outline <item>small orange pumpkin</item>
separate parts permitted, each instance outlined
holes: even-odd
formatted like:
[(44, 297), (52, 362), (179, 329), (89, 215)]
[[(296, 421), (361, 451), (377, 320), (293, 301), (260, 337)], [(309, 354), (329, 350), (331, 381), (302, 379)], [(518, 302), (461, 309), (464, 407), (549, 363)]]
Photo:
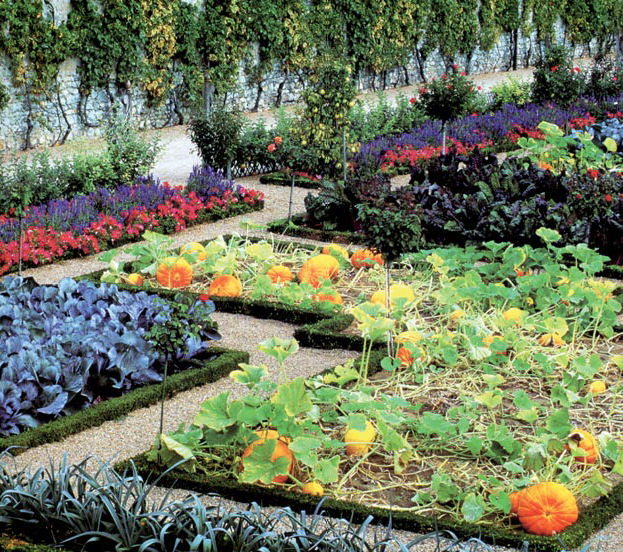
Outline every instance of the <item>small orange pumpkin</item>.
[(251, 455), (255, 446), (263, 444), (268, 440), (276, 440), (275, 448), (271, 456), (271, 462), (274, 463), (279, 457), (287, 457), (289, 462), (288, 467), (288, 474), (277, 475), (272, 479), (272, 483), (284, 483), (288, 481), (289, 477), (289, 473), (291, 473), (294, 461), (294, 457), (292, 451), (288, 448), (287, 439), (280, 437), (276, 430), (259, 430), (254, 432), (259, 438), (248, 446), (243, 453), (240, 465), (240, 471), (244, 470), (243, 459)]
[(381, 253), (375, 252), (369, 249), (360, 249), (355, 251), (351, 257), (351, 263), (353, 267), (357, 269), (364, 268), (370, 268), (376, 265), (383, 265), (383, 259)]
[(158, 265), (156, 273), (156, 281), (162, 286), (169, 289), (185, 287), (191, 284), (193, 274), (193, 270), (191, 265), (184, 259), (180, 257), (167, 257)]
[(239, 279), (232, 275), (217, 275), (210, 285), (208, 292), (208, 296), (231, 297), (237, 297), (241, 295), (242, 291), (242, 285)]
[(317, 482), (312, 481), (305, 484), (302, 489), (302, 494), (307, 494), (313, 496), (318, 496), (322, 497), (324, 494), (324, 490), (321, 484)]
[(204, 247), (201, 243), (197, 242), (190, 242), (183, 245), (180, 249), (180, 256), (184, 254), (192, 254), (197, 253), (196, 260), (199, 261), (203, 261), (207, 259), (207, 253)]
[[(401, 361), (401, 366), (411, 366), (416, 360), (425, 361), (425, 356), (424, 352), (422, 348), (418, 348), (418, 352), (414, 355), (410, 349), (406, 347), (399, 347), (397, 352), (397, 356)], [(421, 356), (417, 357), (418, 353)]]
[(339, 273), (339, 262), (334, 256), (323, 254), (319, 254), (309, 259), (304, 263), (299, 271), (298, 276), (300, 282), (306, 282), (310, 284), (315, 288), (319, 287), (321, 283), (321, 279), (329, 279), (336, 281)]
[(127, 276), (127, 281), (128, 283), (139, 287), (143, 285), (144, 281), (144, 280), (143, 276), (137, 273), (132, 273)]
[(281, 265), (275, 265), (270, 267), (266, 273), (274, 284), (291, 282), (294, 278), (294, 275), (288, 267)]
[(334, 304), (339, 305), (343, 304), (343, 300), (340, 294), (336, 291), (326, 291), (328, 292), (323, 292), (316, 294), (312, 296), (312, 300), (320, 302), (320, 301), (329, 302)]
[(589, 391), (594, 395), (600, 394), (605, 392), (607, 387), (605, 382), (601, 380), (593, 380), (589, 385)]
[[(599, 457), (599, 447), (597, 441), (590, 432), (580, 429), (575, 429), (568, 435), (568, 440), (575, 446), (580, 448), (585, 452), (585, 456), (578, 456), (574, 458), (578, 462), (589, 464), (594, 464)], [(567, 450), (571, 450), (571, 447), (568, 443), (566, 446)]]
[(560, 532), (574, 523), (578, 517), (578, 507), (574, 496), (567, 488), (557, 482), (545, 482), (533, 485), (523, 490), (519, 498), (517, 513), (520, 523), (527, 532), (538, 535), (549, 536)]

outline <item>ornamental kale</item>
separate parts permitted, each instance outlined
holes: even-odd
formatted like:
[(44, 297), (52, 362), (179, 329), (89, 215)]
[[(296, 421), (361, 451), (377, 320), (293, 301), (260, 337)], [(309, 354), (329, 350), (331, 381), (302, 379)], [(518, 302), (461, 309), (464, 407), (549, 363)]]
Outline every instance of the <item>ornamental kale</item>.
[[(138, 386), (161, 381), (163, 364), (158, 351), (149, 338), (149, 332), (155, 327), (179, 315), (177, 306), (145, 292), (133, 293), (118, 290), (116, 286), (64, 279), (58, 286), (39, 286), (31, 279), (5, 277), (0, 286), (0, 435), (8, 435), (57, 417), (71, 413), (110, 397), (120, 395)], [(221, 339), (208, 318), (214, 308), (212, 301), (186, 307), (187, 320), (196, 326), (196, 320), (202, 321), (199, 331), (187, 337), (186, 347), (169, 353), (175, 369), (183, 369), (192, 357), (205, 352), (211, 340)]]

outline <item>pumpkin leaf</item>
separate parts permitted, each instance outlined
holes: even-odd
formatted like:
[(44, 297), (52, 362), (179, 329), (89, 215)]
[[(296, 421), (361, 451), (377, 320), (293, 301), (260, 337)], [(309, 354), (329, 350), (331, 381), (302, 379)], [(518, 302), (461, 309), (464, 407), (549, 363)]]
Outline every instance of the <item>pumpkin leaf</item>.
[(204, 401), (201, 406), (193, 421), (193, 425), (200, 427), (205, 427), (219, 431), (235, 424), (237, 420), (230, 412), (229, 392), (222, 392), (217, 396)]
[(500, 390), (496, 389), (477, 395), (475, 398), (476, 402), (490, 409), (495, 408), (501, 404), (503, 399), (503, 394)]
[(292, 354), (298, 351), (298, 341), (294, 338), (287, 339), (276, 337), (272, 337), (261, 342), (258, 346), (259, 350), (277, 359), (278, 363), (281, 364)]
[(260, 262), (264, 261), (273, 255), (273, 249), (271, 244), (265, 242), (263, 243), (254, 243), (246, 246), (245, 251), (247, 254), (257, 261)]
[(489, 496), (489, 501), (492, 506), (506, 514), (510, 513), (511, 509), (511, 503), (510, 498), (508, 493), (504, 491), (500, 491), (495, 493), (491, 493)]
[(536, 231), (536, 235), (542, 239), (547, 244), (554, 243), (560, 240), (562, 236), (558, 231), (542, 227)]
[(250, 455), (243, 459), (243, 470), (240, 476), (241, 482), (252, 483), (259, 481), (265, 484), (270, 484), (276, 476), (288, 474), (290, 464), (290, 460), (285, 456), (278, 456), (273, 463), (272, 456), (277, 445), (277, 439), (268, 439), (264, 443), (254, 446)]
[(605, 479), (603, 475), (597, 470), (593, 470), (589, 479), (583, 490), (584, 495), (590, 498), (596, 498), (606, 494), (612, 489), (612, 483)]
[(569, 422), (569, 412), (567, 408), (562, 408), (549, 415), (547, 422), (547, 429), (558, 437), (564, 439), (571, 432), (572, 428), (571, 424)]
[(533, 406), (532, 408), (519, 410), (516, 414), (515, 417), (520, 420), (529, 423), (533, 423), (537, 421), (539, 416), (539, 412), (536, 406)]
[(234, 370), (228, 375), (235, 381), (246, 386), (251, 389), (269, 374), (267, 366), (263, 364), (258, 366), (244, 363), (239, 363), (240, 370)]
[(457, 500), (461, 494), (461, 490), (458, 485), (455, 484), (450, 475), (441, 473), (435, 473), (431, 479), (431, 487), (435, 494), (436, 500), (441, 503), (444, 503)]
[(327, 384), (337, 383), (340, 387), (352, 381), (356, 381), (359, 377), (359, 372), (354, 367), (354, 359), (351, 358), (343, 365), (336, 366), (333, 371), (323, 376), (323, 382)]
[(318, 457), (316, 450), (321, 447), (322, 443), (319, 439), (310, 437), (296, 437), (288, 446), (295, 456), (297, 461), (308, 466), (313, 467), (318, 463)]
[(407, 439), (379, 417), (377, 421), (377, 428), (383, 444), (384, 449), (389, 452), (398, 452), (412, 449), (412, 445), (406, 440)]
[(314, 470), (314, 475), (317, 480), (325, 484), (337, 482), (339, 478), (339, 472), (340, 456), (336, 455), (329, 459), (324, 458), (320, 460)]
[(502, 384), (505, 380), (503, 376), (499, 374), (483, 374), (482, 378), (490, 389), (492, 389)]
[(305, 386), (304, 378), (300, 377), (294, 379), (287, 383), (280, 385), (275, 394), (271, 399), (272, 404), (283, 406), (287, 415), (293, 417), (310, 411), (313, 405)]
[(421, 419), (416, 428), (419, 433), (429, 435), (433, 435), (437, 434), (441, 437), (448, 437), (456, 435), (456, 427), (439, 414), (426, 411), (423, 414)]
[(482, 450), (483, 444), (482, 439), (475, 435), (470, 437), (470, 438), (464, 442), (466, 446), (474, 456), (478, 456)]

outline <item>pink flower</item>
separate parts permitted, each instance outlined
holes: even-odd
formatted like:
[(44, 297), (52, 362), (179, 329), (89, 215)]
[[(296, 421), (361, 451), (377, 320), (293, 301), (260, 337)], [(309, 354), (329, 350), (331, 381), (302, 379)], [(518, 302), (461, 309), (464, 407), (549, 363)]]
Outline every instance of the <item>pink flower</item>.
[(465, 73), (464, 71), (459, 74), (462, 76), (466, 76), (466, 71)]
[(616, 81), (618, 80), (616, 76), (614, 76), (613, 79), (613, 81), (617, 82)]
[(575, 199), (581, 199), (581, 197), (582, 197), (580, 193), (577, 193), (575, 197), (577, 198)]
[(275, 151), (276, 147), (277, 146), (273, 143), (270, 143), (268, 147), (268, 151), (272, 153), (273, 152)]
[(482, 86), (479, 85), (477, 88), (478, 91), (482, 90)]
[(452, 65), (453, 69), (456, 69), (454, 70), (458, 69), (458, 63), (457, 65), (456, 63)]

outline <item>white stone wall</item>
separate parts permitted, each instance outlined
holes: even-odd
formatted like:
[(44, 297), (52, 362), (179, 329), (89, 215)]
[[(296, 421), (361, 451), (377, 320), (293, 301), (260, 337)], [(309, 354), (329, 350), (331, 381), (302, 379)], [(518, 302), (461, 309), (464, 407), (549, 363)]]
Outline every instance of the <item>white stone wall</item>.
[[(0, 58), (0, 81), (7, 86), (11, 97), (10, 103), (0, 114), (0, 151), (22, 149), (28, 144), (33, 147), (56, 144), (79, 137), (100, 135), (112, 113), (130, 113), (136, 128), (155, 128), (178, 124), (188, 117), (188, 113), (176, 106), (175, 95), (171, 95), (163, 105), (157, 108), (148, 107), (145, 96), (135, 89), (130, 95), (116, 89), (112, 74), (109, 89), (94, 91), (83, 104), (78, 91), (77, 60), (69, 60), (63, 64), (55, 87), (46, 94), (32, 99), (31, 129), (28, 131), (28, 103), (23, 89), (16, 89), (12, 86), (8, 61)], [(291, 74), (286, 78), (276, 69), (260, 83), (261, 94), (257, 83), (248, 83), (241, 65), (237, 89), (228, 95), (227, 100), (243, 110), (274, 108), (281, 87), (281, 104), (288, 104), (296, 101), (304, 84), (299, 74)], [(419, 64), (413, 59), (406, 67), (387, 71), (385, 75), (362, 74), (358, 76), (358, 90), (363, 91), (397, 87), (421, 82)], [(493, 50), (483, 52), (477, 49), (470, 58), (469, 74), (503, 71), (511, 66), (509, 35), (502, 35)], [(526, 37), (520, 36), (518, 51), (518, 66), (533, 65), (538, 57), (536, 36)], [(423, 70), (427, 80), (446, 71), (446, 62), (435, 52), (426, 59)], [(58, 24), (66, 19), (70, 6), (70, 0), (52, 0), (55, 20)], [(456, 61), (463, 71), (466, 66), (466, 59), (457, 56)], [(558, 42), (564, 42), (562, 24), (557, 28)], [(575, 57), (586, 55), (582, 48), (576, 48)], [(192, 3), (198, 0), (185, 0)]]

